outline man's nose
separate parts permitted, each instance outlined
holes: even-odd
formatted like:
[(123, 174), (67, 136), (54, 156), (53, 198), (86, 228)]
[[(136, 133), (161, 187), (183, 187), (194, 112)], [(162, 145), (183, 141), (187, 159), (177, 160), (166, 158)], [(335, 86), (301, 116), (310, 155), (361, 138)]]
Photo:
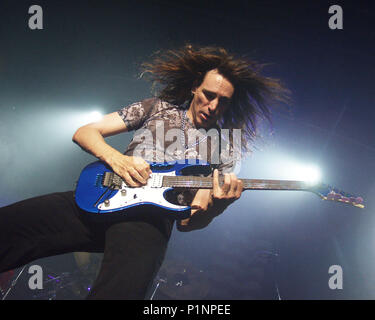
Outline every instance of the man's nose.
[(211, 100), (209, 106), (208, 106), (210, 113), (214, 113), (218, 106), (218, 98), (214, 98), (216, 99)]

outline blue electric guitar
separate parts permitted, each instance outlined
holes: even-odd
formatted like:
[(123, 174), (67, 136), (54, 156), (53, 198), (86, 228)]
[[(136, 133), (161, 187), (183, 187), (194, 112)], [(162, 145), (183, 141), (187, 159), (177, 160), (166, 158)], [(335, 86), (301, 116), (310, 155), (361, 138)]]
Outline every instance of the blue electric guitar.
[[(88, 212), (99, 214), (117, 213), (126, 214), (132, 208), (140, 206), (153, 206), (172, 215), (176, 219), (183, 219), (190, 216), (190, 207), (182, 202), (176, 190), (197, 189), (212, 189), (212, 177), (208, 176), (211, 172), (211, 166), (206, 163), (191, 163), (187, 161), (183, 163), (160, 163), (150, 164), (152, 173), (145, 186), (137, 188), (127, 186), (125, 182), (106, 165), (102, 162), (98, 161), (87, 165), (81, 173), (75, 192), (75, 201), (80, 208)], [(313, 192), (325, 200), (337, 201), (355, 206), (364, 209), (363, 199), (346, 193), (330, 186), (322, 184), (312, 186), (303, 181), (275, 180), (243, 179), (244, 190), (288, 190)], [(218, 182), (222, 183), (224, 177), (220, 177)]]

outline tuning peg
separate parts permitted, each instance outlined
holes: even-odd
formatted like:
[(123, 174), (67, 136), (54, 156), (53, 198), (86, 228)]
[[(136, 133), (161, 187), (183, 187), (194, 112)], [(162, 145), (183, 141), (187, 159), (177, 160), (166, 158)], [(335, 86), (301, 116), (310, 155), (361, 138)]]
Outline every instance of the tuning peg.
[(342, 197), (341, 195), (333, 191), (332, 191), (327, 195), (327, 199), (330, 200), (337, 201), (341, 199)]
[(350, 199), (348, 197), (342, 196), (337, 200), (339, 201), (349, 203), (350, 201)]
[(364, 201), (362, 197), (356, 197), (355, 199), (356, 203), (363, 203)]

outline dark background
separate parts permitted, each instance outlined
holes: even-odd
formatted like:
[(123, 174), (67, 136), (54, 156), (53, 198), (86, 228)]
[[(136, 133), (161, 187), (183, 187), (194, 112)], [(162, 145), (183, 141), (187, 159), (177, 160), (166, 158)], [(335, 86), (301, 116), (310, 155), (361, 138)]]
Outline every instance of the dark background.
[[(247, 55), (262, 63), (270, 63), (264, 71), (266, 75), (279, 78), (293, 91), (292, 109), (274, 108), (272, 129), (266, 128), (255, 152), (242, 164), (239, 176), (249, 178), (278, 178), (286, 163), (291, 159), (320, 166), (323, 181), (363, 197), (367, 201), (365, 210), (321, 200), (313, 194), (298, 192), (247, 192), (221, 216), (204, 230), (184, 234), (174, 230), (165, 262), (166, 270), (175, 275), (185, 268), (191, 282), (181, 299), (276, 299), (276, 285), (282, 299), (375, 299), (375, 236), (374, 231), (375, 156), (374, 23), (375, 7), (373, 1), (154, 1), (7, 1), (0, 2), (0, 207), (25, 198), (57, 191), (71, 190), (82, 168), (94, 159), (70, 141), (85, 114), (95, 110), (108, 114), (128, 104), (150, 96), (150, 85), (137, 77), (140, 64), (158, 50), (178, 47), (186, 43), (222, 46), (239, 55)], [(71, 254), (39, 260), (53, 275), (74, 272), (75, 265)], [(28, 9), (33, 3), (43, 7), (44, 30), (28, 29)], [(328, 8), (333, 4), (341, 5), (344, 13), (344, 30), (330, 30)], [(340, 265), (343, 270), (343, 290), (331, 290), (328, 286), (330, 265)], [(36, 298), (26, 287), (27, 277), (24, 272), (11, 298)], [(130, 139), (129, 133), (108, 138), (108, 143), (123, 151)]]

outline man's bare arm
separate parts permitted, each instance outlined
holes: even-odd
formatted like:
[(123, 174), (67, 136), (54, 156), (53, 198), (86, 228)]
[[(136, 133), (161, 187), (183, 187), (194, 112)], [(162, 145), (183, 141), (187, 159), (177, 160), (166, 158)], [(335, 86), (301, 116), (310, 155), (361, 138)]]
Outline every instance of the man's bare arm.
[(116, 156), (121, 153), (106, 143), (104, 139), (105, 137), (117, 134), (123, 132), (127, 131), (126, 125), (116, 112), (109, 114), (105, 115), (100, 121), (88, 124), (79, 128), (75, 133), (72, 140), (85, 150), (106, 163), (110, 164), (112, 158)]
[(120, 152), (106, 143), (104, 138), (127, 131), (126, 125), (116, 111), (104, 116), (100, 121), (80, 127), (75, 133), (73, 137), (73, 141), (86, 151), (90, 153), (107, 164), (131, 186), (137, 187), (146, 184), (151, 172), (149, 164), (146, 161), (139, 157), (133, 157), (124, 155)]

